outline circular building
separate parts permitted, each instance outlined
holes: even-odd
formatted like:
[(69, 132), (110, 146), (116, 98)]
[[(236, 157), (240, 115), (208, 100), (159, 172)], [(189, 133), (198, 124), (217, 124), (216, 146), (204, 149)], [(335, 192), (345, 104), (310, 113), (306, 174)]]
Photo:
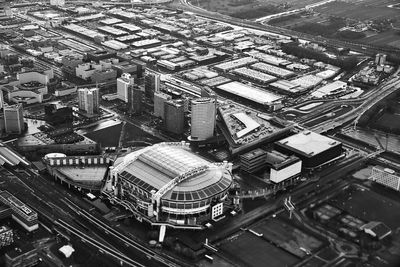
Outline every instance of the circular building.
[(141, 149), (127, 155), (122, 159), (116, 161), (110, 172), (110, 176), (106, 183), (103, 193), (108, 196), (111, 201), (119, 204), (130, 210), (139, 218), (158, 224), (166, 224), (173, 227), (184, 227), (198, 229), (202, 228), (202, 224), (206, 221), (217, 218), (223, 214), (225, 201), (228, 201), (228, 190), (232, 187), (231, 164), (226, 162), (222, 163), (213, 163), (192, 152), (187, 143), (162, 143)]

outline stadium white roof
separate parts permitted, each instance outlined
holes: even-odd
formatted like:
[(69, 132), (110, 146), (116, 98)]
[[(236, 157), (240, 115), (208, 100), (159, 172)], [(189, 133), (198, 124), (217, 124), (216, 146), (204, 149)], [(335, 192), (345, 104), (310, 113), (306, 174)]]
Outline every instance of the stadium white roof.
[[(194, 168), (204, 166), (210, 167), (206, 171), (181, 182), (166, 194), (163, 198), (174, 200), (195, 200), (212, 196), (226, 189), (231, 185), (232, 179), (230, 175), (225, 169), (217, 167), (210, 162), (192, 152), (188, 147), (184, 147), (177, 145), (156, 145), (130, 153), (124, 159), (124, 164), (131, 162), (123, 168), (119, 170), (119, 176), (131, 182), (149, 193), (153, 190), (157, 191), (174, 178), (185, 173)], [(180, 193), (184, 193), (183, 199), (179, 198)], [(116, 168), (120, 168), (117, 164)]]

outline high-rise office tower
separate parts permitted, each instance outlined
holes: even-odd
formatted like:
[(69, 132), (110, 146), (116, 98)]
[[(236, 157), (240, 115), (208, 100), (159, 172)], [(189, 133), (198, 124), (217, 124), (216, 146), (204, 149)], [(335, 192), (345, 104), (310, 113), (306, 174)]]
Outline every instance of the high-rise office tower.
[(0, 109), (3, 108), (4, 104), (4, 97), (3, 92), (0, 88)]
[(212, 137), (214, 133), (215, 124), (216, 116), (216, 99), (210, 98), (198, 98), (200, 99), (195, 99), (191, 101), (191, 134), (190, 139), (194, 141), (199, 141), (208, 139)]
[(164, 121), (165, 129), (169, 132), (177, 134), (183, 134), (184, 130), (184, 104), (183, 100), (170, 100), (164, 103), (164, 110), (165, 114), (164, 117)]
[(141, 89), (136, 86), (130, 86), (128, 89), (128, 112), (132, 114), (137, 114), (142, 112), (143, 104), (143, 92)]
[(89, 114), (92, 115), (99, 112), (99, 89), (97, 88), (93, 88), (89, 89), (87, 88), (83, 88), (78, 90), (78, 105), (79, 109), (85, 111)]
[(155, 92), (159, 92), (160, 86), (160, 74), (156, 73), (147, 73), (145, 77), (145, 96), (153, 101), (154, 99), (154, 94)]
[(117, 79), (117, 92), (118, 98), (125, 102), (126, 103), (128, 103), (128, 87), (133, 85), (134, 83), (134, 79), (131, 75), (127, 73), (123, 73), (120, 78)]
[(8, 133), (16, 133), (20, 134), (24, 131), (25, 127), (24, 126), (23, 111), (23, 107), (22, 103), (12, 105), (3, 107), (4, 113), (4, 117), (5, 131)]
[(160, 118), (164, 119), (164, 114), (165, 116), (164, 110), (164, 106), (165, 102), (171, 99), (172, 97), (169, 95), (162, 92), (156, 92), (154, 95), (154, 116), (158, 117), (162, 117)]

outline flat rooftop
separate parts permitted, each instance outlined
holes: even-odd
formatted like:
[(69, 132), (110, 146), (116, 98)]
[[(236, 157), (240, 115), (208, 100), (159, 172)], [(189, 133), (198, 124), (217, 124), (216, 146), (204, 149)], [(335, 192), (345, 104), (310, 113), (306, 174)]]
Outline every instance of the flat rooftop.
[(298, 153), (306, 157), (312, 157), (325, 151), (341, 144), (340, 142), (330, 138), (311, 131), (304, 131), (299, 133), (281, 140), (276, 143), (281, 146)]
[(224, 84), (217, 87), (219, 89), (227, 92), (244, 98), (257, 103), (259, 104), (266, 105), (274, 102), (283, 98), (283, 96), (264, 90), (254, 87), (249, 86), (245, 84), (238, 82), (229, 82), (231, 83)]
[(107, 166), (85, 166), (84, 168), (72, 166), (64, 166), (62, 167), (57, 167), (57, 171), (63, 174), (67, 177), (75, 182), (99, 182), (103, 180), (107, 171)]

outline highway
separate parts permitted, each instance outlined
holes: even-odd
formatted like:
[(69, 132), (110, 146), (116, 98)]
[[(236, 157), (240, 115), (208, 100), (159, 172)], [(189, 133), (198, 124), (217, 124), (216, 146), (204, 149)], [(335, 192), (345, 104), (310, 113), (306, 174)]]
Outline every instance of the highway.
[(349, 112), (345, 114), (330, 120), (323, 122), (312, 127), (309, 129), (318, 133), (322, 133), (333, 129), (343, 125), (354, 120), (354, 119), (358, 120), (362, 114), (376, 104), (381, 101), (388, 96), (393, 93), (400, 89), (400, 77), (394, 77), (387, 82), (379, 86), (373, 95), (371, 95), (366, 99), (364, 99), (361, 105), (353, 109)]

